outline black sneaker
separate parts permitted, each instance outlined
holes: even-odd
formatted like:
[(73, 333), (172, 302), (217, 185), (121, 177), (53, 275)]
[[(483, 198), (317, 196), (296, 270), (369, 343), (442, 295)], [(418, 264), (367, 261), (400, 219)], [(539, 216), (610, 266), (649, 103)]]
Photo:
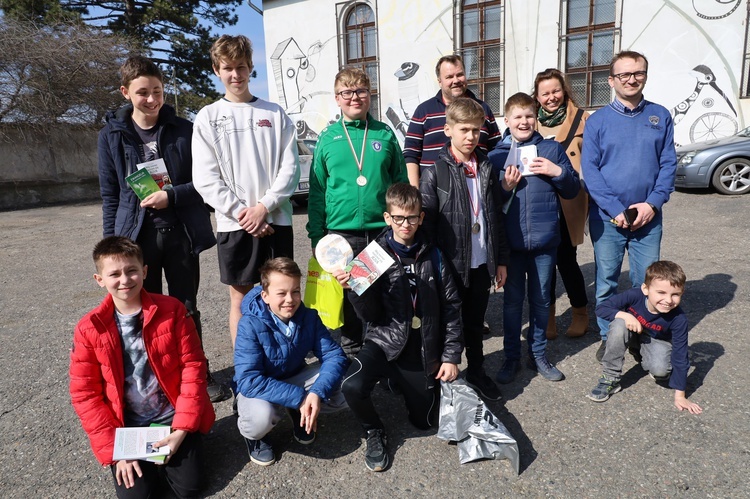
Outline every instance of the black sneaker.
[(262, 439), (258, 440), (253, 440), (245, 438), (245, 441), (250, 459), (254, 463), (263, 466), (268, 466), (274, 464), (275, 458), (271, 445), (266, 442)]
[(230, 392), (228, 388), (224, 385), (216, 381), (212, 376), (210, 372), (208, 372), (207, 377), (207, 390), (209, 398), (212, 403), (220, 402), (228, 398)]
[(606, 340), (601, 342), (596, 353), (596, 358), (598, 362), (601, 362), (604, 354), (606, 350)]
[(529, 368), (536, 371), (546, 379), (550, 381), (560, 381), (564, 379), (563, 373), (552, 364), (551, 364), (546, 357), (540, 357), (538, 358), (530, 358), (528, 364)]
[(500, 390), (490, 377), (483, 372), (479, 376), (475, 376), (467, 374), (466, 379), (466, 383), (478, 393), (485, 400), (497, 401), (502, 399), (502, 395)]
[(484, 321), (483, 326), (483, 334), (485, 335), (489, 335), (491, 334), (491, 330), (489, 325), (488, 322)]
[(602, 375), (599, 380), (597, 385), (586, 397), (593, 401), (601, 403), (609, 399), (612, 395), (622, 390), (618, 380), (615, 380)]
[(389, 458), (386, 445), (387, 441), (385, 433), (383, 429), (372, 429), (367, 432), (366, 440), (365, 463), (368, 470), (376, 472), (380, 472), (385, 470), (389, 463)]
[(299, 410), (287, 409), (289, 415), (292, 422), (293, 434), (294, 439), (301, 444), (305, 445), (309, 445), (313, 443), (316, 437), (316, 433), (314, 432), (307, 433), (305, 429), (300, 426), (301, 416)]
[(520, 364), (519, 360), (515, 359), (506, 359), (503, 364), (501, 368), (497, 373), (495, 378), (498, 383), (503, 384), (507, 384), (512, 382), (515, 378), (517, 373), (520, 369)]

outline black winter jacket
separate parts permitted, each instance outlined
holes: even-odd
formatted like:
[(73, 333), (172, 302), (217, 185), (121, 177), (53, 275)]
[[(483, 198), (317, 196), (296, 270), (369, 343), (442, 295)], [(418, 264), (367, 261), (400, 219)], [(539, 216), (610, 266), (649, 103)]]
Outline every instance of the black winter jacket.
[[(137, 170), (137, 165), (140, 161), (138, 151), (140, 141), (135, 132), (128, 124), (133, 112), (132, 104), (127, 104), (115, 112), (107, 114), (105, 127), (100, 131), (98, 141), (98, 166), (103, 215), (103, 233), (105, 237), (113, 235), (123, 236), (136, 240), (147, 211), (140, 207), (140, 200), (124, 179)], [(160, 153), (165, 162), (173, 187), (168, 193), (170, 206), (174, 207), (177, 216), (184, 225), (191, 240), (193, 255), (216, 245), (209, 213), (201, 197), (193, 187), (192, 178), (192, 155), (191, 151), (192, 123), (177, 116), (172, 107), (164, 105), (160, 111), (157, 142)]]
[[(450, 141), (440, 151), (438, 160), (435, 164), (424, 167), (421, 172), (420, 187), (425, 215), (422, 229), (432, 243), (437, 245), (450, 260), (464, 287), (468, 287), (471, 262), (471, 239), (472, 211), (463, 166), (456, 162), (450, 150)], [(488, 159), (481, 151), (475, 150), (483, 204), (484, 226), (488, 235), (487, 248), (487, 267), (491, 280), (495, 277), (497, 265), (508, 265), (509, 252), (500, 200), (500, 185)], [(450, 185), (438, 185), (437, 168), (444, 168), (451, 173), (445, 176)]]
[[(423, 243), (417, 252), (415, 267), (418, 297), (421, 310), (422, 356), (427, 388), (435, 385), (434, 377), (443, 362), (460, 364), (464, 344), (463, 339), (460, 308), (461, 300), (451, 270), (437, 248), (428, 243)], [(408, 279), (395, 254), (389, 246), (386, 237), (392, 230), (386, 229), (375, 240), (397, 261), (360, 296), (350, 293), (352, 304), (360, 318), (368, 323), (365, 340), (375, 342), (384, 352), (389, 362), (397, 359), (406, 345), (411, 328), (411, 320), (414, 315)]]

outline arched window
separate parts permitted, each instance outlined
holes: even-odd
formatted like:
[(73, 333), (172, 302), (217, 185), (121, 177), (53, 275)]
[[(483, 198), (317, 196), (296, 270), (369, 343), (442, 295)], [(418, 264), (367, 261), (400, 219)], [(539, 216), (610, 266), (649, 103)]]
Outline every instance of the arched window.
[(344, 66), (359, 67), (370, 76), (372, 94), (370, 112), (375, 119), (380, 119), (379, 109), (378, 80), (378, 57), (377, 28), (374, 10), (367, 4), (363, 3), (356, 3), (345, 12), (344, 35)]
[(460, 45), (457, 51), (463, 58), (469, 88), (479, 98), (487, 103), (495, 114), (501, 114), (503, 95), (503, 73), (502, 68), (504, 45), (502, 38), (502, 24), (503, 4), (502, 0), (463, 0), (458, 15), (458, 25), (460, 29)]
[(616, 0), (568, 0), (563, 7), (565, 32), (562, 38), (562, 49), (565, 56), (565, 69), (575, 100), (581, 105), (588, 108), (605, 106), (611, 101), (611, 91), (608, 83), (609, 65), (615, 51)]

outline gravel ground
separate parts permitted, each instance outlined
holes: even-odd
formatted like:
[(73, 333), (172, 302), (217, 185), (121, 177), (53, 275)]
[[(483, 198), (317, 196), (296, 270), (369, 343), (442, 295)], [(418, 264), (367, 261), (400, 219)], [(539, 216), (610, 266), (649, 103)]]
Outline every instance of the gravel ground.
[[(210, 481), (206, 494), (213, 497), (572, 497), (749, 497), (750, 487), (745, 475), (750, 466), (749, 409), (740, 399), (750, 386), (748, 341), (729, 340), (747, 335), (750, 271), (748, 259), (750, 196), (726, 197), (706, 191), (676, 192), (666, 208), (662, 257), (680, 262), (689, 277), (683, 304), (691, 322), (689, 396), (705, 409), (700, 417), (677, 411), (672, 404), (673, 392), (657, 385), (628, 357), (622, 391), (604, 404), (596, 404), (583, 397), (595, 385), (600, 369), (594, 357), (599, 335), (589, 333), (580, 339), (559, 338), (548, 346), (549, 357), (567, 376), (561, 383), (549, 383), (525, 368), (514, 383), (503, 387), (504, 401), (489, 404), (519, 443), (522, 470), (517, 477), (507, 461), (488, 461), (459, 465), (456, 447), (436, 439), (432, 433), (413, 430), (407, 422), (399, 397), (376, 389), (375, 398), (387, 426), (393, 466), (379, 475), (365, 470), (360, 429), (348, 411), (321, 418), (317, 441), (309, 448), (293, 441), (289, 421), (282, 422), (270, 437), (279, 461), (266, 469), (249, 462), (228, 401), (216, 404), (217, 422), (205, 440)], [(0, 494), (4, 497), (112, 497), (111, 474), (98, 466), (69, 401), (67, 371), (72, 332), (77, 320), (101, 300), (103, 291), (93, 282), (90, 252), (100, 234), (100, 205), (91, 204), (6, 212), (0, 214), (0, 367)], [(228, 293), (219, 282), (215, 249), (202, 254), (203, 278), (198, 302), (203, 316), (207, 354), (217, 378), (227, 381), (232, 377), (231, 348), (226, 324)], [(493, 375), (502, 362), (502, 293), (492, 295), (488, 319), (493, 333), (485, 341), (486, 369)], [(310, 254), (305, 231), (306, 211), (296, 210), (297, 258), (304, 266)], [(592, 251), (588, 241), (578, 250), (590, 297), (594, 297)], [(563, 332), (571, 320), (568, 301), (558, 278), (558, 326)], [(620, 285), (628, 286), (626, 272)]]

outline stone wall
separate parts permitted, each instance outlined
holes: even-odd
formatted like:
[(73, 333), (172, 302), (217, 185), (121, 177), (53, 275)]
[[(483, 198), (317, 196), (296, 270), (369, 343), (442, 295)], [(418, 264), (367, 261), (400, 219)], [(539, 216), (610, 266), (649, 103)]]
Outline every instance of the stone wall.
[(99, 197), (99, 191), (97, 169), (97, 135), (99, 127), (78, 127), (58, 126), (47, 129), (6, 126), (0, 128), (0, 210), (6, 210), (26, 208), (48, 204), (94, 200)]

